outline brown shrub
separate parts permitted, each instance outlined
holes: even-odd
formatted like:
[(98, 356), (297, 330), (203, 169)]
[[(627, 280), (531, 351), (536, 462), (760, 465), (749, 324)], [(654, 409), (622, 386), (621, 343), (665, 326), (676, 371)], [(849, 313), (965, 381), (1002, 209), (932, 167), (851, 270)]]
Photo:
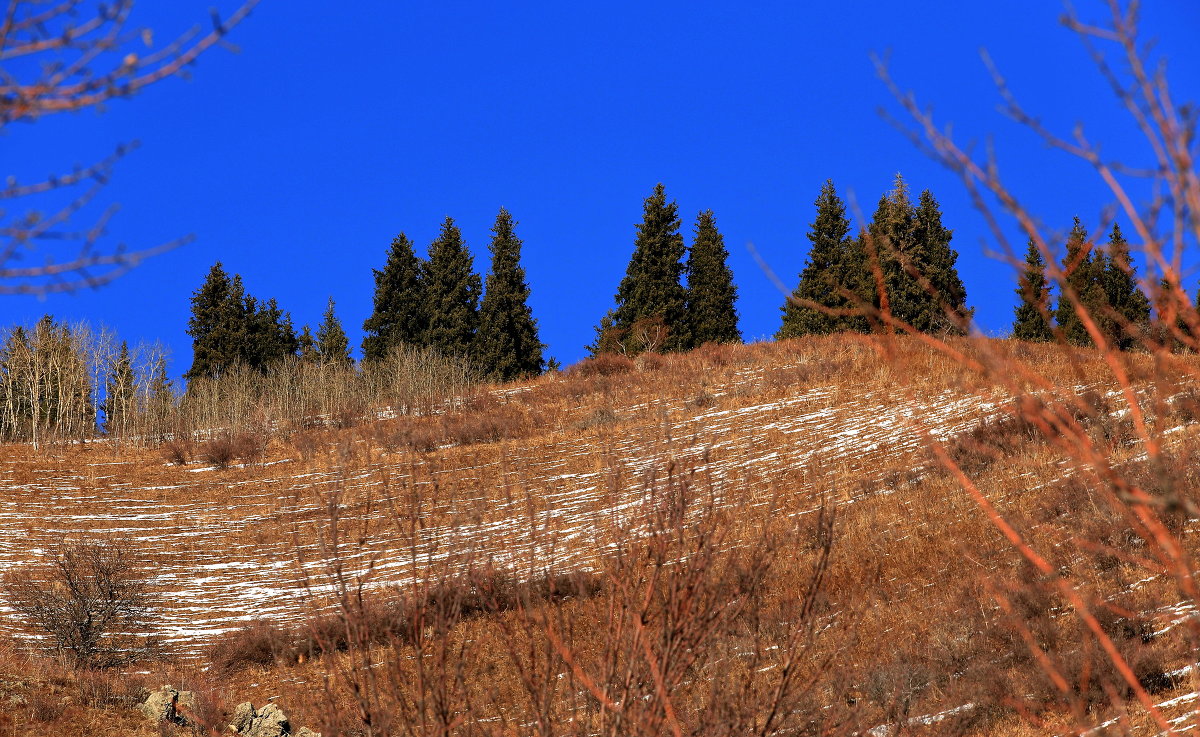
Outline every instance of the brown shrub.
[(246, 432), (234, 433), (224, 432), (201, 445), (198, 455), (205, 462), (222, 469), (228, 468), (232, 461), (238, 460), (247, 465), (259, 463), (264, 458), (270, 437), (264, 432)]
[(442, 416), (443, 441), (463, 445), (491, 442), (525, 436), (527, 429), (527, 418), (519, 408), (511, 405), (500, 405), (483, 413), (471, 412)]
[(286, 662), (294, 658), (295, 651), (294, 638), (290, 633), (263, 620), (257, 620), (244, 627), (221, 635), (209, 649), (206, 657), (217, 675), (226, 675), (253, 666), (266, 668), (281, 660)]
[(612, 353), (603, 353), (583, 360), (569, 367), (566, 372), (569, 378), (590, 378), (596, 376), (609, 376), (629, 373), (635, 370), (635, 364), (631, 359)]
[(988, 416), (971, 430), (956, 437), (947, 450), (951, 458), (966, 473), (973, 474), (986, 469), (999, 460), (1012, 457), (1023, 448), (1044, 441), (1044, 436), (1035, 424), (1021, 415)]
[(235, 449), (233, 439), (230, 434), (221, 434), (201, 444), (198, 453), (199, 459), (220, 469), (226, 469), (235, 458)]
[(647, 352), (638, 355), (634, 360), (634, 365), (637, 371), (657, 371), (662, 369), (668, 365), (668, 359), (660, 353)]
[(170, 463), (174, 465), (186, 465), (188, 462), (192, 453), (192, 446), (190, 438), (171, 438), (163, 445), (163, 457)]

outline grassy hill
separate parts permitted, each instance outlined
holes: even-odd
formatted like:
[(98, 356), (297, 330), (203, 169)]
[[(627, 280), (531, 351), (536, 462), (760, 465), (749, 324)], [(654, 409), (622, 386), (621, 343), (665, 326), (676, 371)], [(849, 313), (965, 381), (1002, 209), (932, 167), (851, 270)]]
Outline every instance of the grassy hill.
[(158, 734), (160, 729), (129, 708), (142, 687), (172, 683), (200, 694), (195, 721), (221, 730), (238, 702), (277, 702), (298, 722), (332, 734), (745, 734), (1053, 734), (1108, 724), (1109, 731), (1151, 734), (1193, 725), (1192, 654), (1199, 629), (1191, 588), (1198, 403), (1189, 385), (1195, 360), (1127, 356), (1110, 365), (1098, 354), (1003, 342), (959, 340), (937, 350), (912, 338), (878, 342), (836, 336), (747, 346), (706, 347), (685, 355), (604, 358), (521, 385), (484, 387), (424, 415), (237, 437), (138, 450), (101, 441), (41, 448), (0, 446), (0, 570), (16, 570), (72, 536), (98, 536), (133, 553), (154, 594), (164, 656), (117, 671), (85, 672), (29, 650), (30, 638), (8, 607), (0, 615), (0, 676), (0, 733)]

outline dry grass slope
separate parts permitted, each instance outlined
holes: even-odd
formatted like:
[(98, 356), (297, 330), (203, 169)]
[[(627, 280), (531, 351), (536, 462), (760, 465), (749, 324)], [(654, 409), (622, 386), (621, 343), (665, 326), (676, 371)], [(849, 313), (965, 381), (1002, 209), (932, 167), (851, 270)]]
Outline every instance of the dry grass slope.
[[(0, 569), (25, 564), (65, 535), (119, 535), (137, 548), (153, 583), (170, 660), (141, 666), (145, 681), (198, 688), (214, 725), (239, 701), (275, 699), (302, 724), (323, 725), (327, 734), (595, 734), (599, 733), (1048, 734), (1122, 717), (1134, 732), (1146, 718), (1138, 709), (1111, 710), (1130, 690), (1041, 575), (1033, 573), (929, 448), (937, 442), (1058, 572), (1087, 593), (1100, 624), (1155, 699), (1180, 698), (1170, 715), (1191, 720), (1190, 646), (1177, 627), (1194, 614), (1166, 576), (1147, 575), (1138, 558), (1145, 542), (1124, 529), (1089, 477), (1053, 439), (1010, 413), (1003, 389), (966, 372), (960, 363), (905, 339), (890, 356), (847, 336), (713, 348), (636, 364), (589, 366), (522, 385), (491, 387), (429, 415), (273, 435), (265, 445), (230, 437), (227, 448), (174, 446), (149, 452), (97, 442), (34, 450), (17, 445), (0, 448)], [(1094, 356), (1073, 365), (1054, 347), (992, 345), (1035, 365), (1073, 400), (1073, 415), (1117, 465), (1152, 484), (1169, 479), (1180, 499), (1192, 497), (1197, 444), (1193, 395), (1182, 387), (1157, 419), (1174, 466), (1151, 469), (1110, 387), (1085, 377), (1103, 375)], [(0, 700), (17, 705), (0, 719), (0, 734), (78, 725), (119, 725), (130, 734), (159, 732), (128, 715), (129, 692), (97, 698), (84, 695), (103, 675), (75, 673), (19, 646), (27, 641), (7, 615), (0, 624), (12, 643), (0, 659)], [(1194, 521), (1182, 507), (1167, 515), (1192, 555)]]

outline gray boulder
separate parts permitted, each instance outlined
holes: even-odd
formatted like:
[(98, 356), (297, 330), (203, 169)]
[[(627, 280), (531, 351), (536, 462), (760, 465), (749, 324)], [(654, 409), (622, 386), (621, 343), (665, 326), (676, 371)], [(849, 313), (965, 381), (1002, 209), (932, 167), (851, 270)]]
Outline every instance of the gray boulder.
[(194, 693), (190, 691), (180, 691), (168, 685), (164, 685), (159, 690), (151, 692), (140, 707), (141, 711), (151, 720), (157, 722), (165, 721), (189, 727), (190, 723), (185, 714), (195, 711), (196, 703)]
[(301, 728), (293, 734), (291, 730), (291, 726), (284, 712), (276, 704), (269, 704), (257, 711), (251, 702), (245, 702), (236, 707), (232, 721), (229, 726), (230, 730), (243, 737), (321, 737), (321, 735), (306, 728)]

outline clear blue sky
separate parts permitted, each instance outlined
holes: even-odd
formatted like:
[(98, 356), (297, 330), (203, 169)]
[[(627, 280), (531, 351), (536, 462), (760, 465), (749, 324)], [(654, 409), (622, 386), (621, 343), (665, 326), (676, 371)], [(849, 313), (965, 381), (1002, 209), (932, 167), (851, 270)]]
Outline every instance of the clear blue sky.
[[(147, 247), (191, 232), (195, 243), (151, 261), (108, 287), (67, 296), (3, 298), (2, 322), (31, 322), (44, 313), (110, 325), (131, 342), (161, 340), (173, 349), (175, 375), (190, 366), (189, 299), (214, 260), (243, 275), (250, 294), (277, 298), (299, 325), (317, 322), (330, 295), (356, 347), (371, 307), (373, 267), (381, 267), (390, 239), (403, 229), (423, 250), (447, 214), (457, 219), (481, 273), (487, 269), (488, 228), (501, 205), (517, 217), (534, 309), (548, 353), (567, 363), (580, 359), (625, 270), (644, 199), (660, 180), (679, 205), (688, 233), (698, 210), (712, 208), (726, 240), (740, 293), (741, 328), (748, 341), (770, 336), (778, 328), (781, 299), (746, 249), (750, 242), (790, 285), (804, 264), (814, 200), (826, 177), (869, 212), (899, 170), (917, 191), (929, 187), (940, 200), (978, 322), (987, 332), (1007, 329), (1015, 300), (1011, 270), (983, 255), (988, 233), (953, 176), (920, 154), (877, 114), (892, 101), (874, 75), (869, 53), (891, 49), (894, 74), (969, 139), (994, 135), (1002, 163), (1022, 197), (1048, 222), (1067, 228), (1075, 213), (1094, 223), (1110, 198), (1086, 167), (1046, 147), (995, 112), (998, 101), (978, 52), (986, 46), (1029, 108), (1064, 130), (1080, 119), (1109, 152), (1144, 153), (1076, 38), (1056, 23), (1062, 7), (1052, 0), (889, 2), (411, 3), (266, 0), (232, 36), (242, 53), (213, 50), (186, 79), (169, 80), (135, 98), (92, 111), (8, 127), (2, 139), (3, 172), (27, 179), (99, 158), (121, 142), (139, 139), (142, 148), (122, 163), (103, 198), (121, 205), (107, 241)], [(1177, 98), (1196, 99), (1200, 81), (1194, 37), (1200, 26), (1200, 5), (1188, 2), (1151, 3), (1144, 24), (1169, 59)], [(207, 18), (207, 4), (179, 1), (138, 4), (134, 16), (163, 39)]]

